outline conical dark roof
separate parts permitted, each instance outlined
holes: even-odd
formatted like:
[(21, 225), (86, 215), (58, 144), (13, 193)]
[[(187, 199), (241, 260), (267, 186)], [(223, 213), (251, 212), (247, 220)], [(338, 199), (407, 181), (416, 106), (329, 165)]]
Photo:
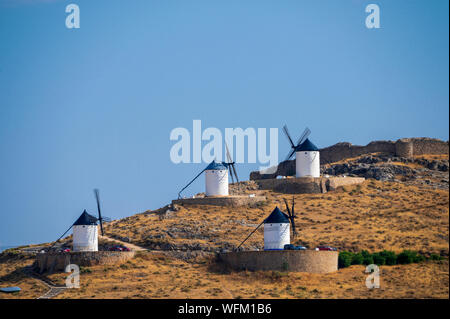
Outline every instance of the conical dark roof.
[(207, 166), (205, 170), (227, 170), (228, 168), (224, 163), (218, 162), (213, 161)]
[(295, 149), (296, 152), (303, 151), (319, 151), (319, 150), (316, 145), (315, 145), (308, 139), (306, 139), (302, 144), (298, 145)]
[(277, 206), (270, 215), (266, 219), (264, 222), (265, 223), (290, 223), (289, 218), (286, 214), (281, 211)]
[(96, 225), (97, 223), (98, 218), (95, 217), (87, 213), (85, 209), (83, 212), (73, 225)]

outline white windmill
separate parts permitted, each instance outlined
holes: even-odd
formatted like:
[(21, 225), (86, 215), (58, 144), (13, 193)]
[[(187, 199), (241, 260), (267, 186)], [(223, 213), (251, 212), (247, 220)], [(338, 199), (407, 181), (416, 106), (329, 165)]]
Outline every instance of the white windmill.
[(103, 221), (110, 221), (110, 218), (106, 217), (102, 217), (101, 212), (100, 205), (99, 192), (97, 188), (94, 191), (97, 203), (98, 217), (93, 216), (89, 214), (85, 209), (80, 216), (66, 231), (50, 248), (50, 249), (71, 229), (73, 229), (73, 251), (98, 251), (98, 227), (97, 222), (100, 221), (100, 228), (102, 236), (104, 235), (103, 226)]
[(277, 207), (276, 207), (269, 216), (265, 219), (264, 224), (264, 250), (283, 250), (285, 245), (290, 243), (290, 220), (288, 216), (284, 213)]
[(235, 162), (233, 162), (227, 146), (226, 150), (227, 158), (228, 162), (218, 162), (214, 161), (212, 162), (184, 187), (181, 190), (178, 194), (178, 198), (181, 198), (181, 193), (187, 188), (205, 171), (205, 196), (229, 196), (228, 171), (234, 184), (234, 178), (239, 184), (239, 181), (235, 167)]
[(98, 233), (97, 218), (89, 214), (85, 210), (73, 225), (73, 251), (98, 251)]
[(319, 149), (307, 138), (311, 132), (307, 127), (298, 140), (296, 144), (294, 144), (292, 138), (291, 138), (286, 125), (284, 125), (283, 130), (289, 141), (292, 149), (289, 153), (285, 160), (289, 160), (295, 153), (296, 157), (296, 177), (320, 177), (320, 154)]
[(276, 207), (269, 216), (265, 219), (241, 242), (237, 248), (237, 250), (249, 239), (251, 235), (255, 233), (257, 229), (264, 225), (264, 250), (284, 250), (286, 245), (290, 245), (290, 227), (292, 224), (292, 234), (294, 239), (296, 236), (296, 231), (295, 220), (297, 217), (295, 214), (295, 203), (293, 197), (292, 202), (292, 206), (290, 209), (286, 199), (284, 200), (288, 214), (286, 214)]

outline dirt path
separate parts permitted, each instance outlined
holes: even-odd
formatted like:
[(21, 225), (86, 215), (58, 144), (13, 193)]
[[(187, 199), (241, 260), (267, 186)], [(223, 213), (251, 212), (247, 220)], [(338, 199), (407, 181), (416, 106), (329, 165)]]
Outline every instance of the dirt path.
[(23, 273), (28, 276), (36, 280), (45, 286), (50, 289), (46, 292), (46, 293), (36, 298), (37, 299), (50, 299), (56, 296), (64, 291), (64, 290), (68, 288), (64, 286), (57, 286), (48, 279), (41, 276), (35, 272), (33, 271), (31, 267), (26, 267), (23, 269)]
[(149, 251), (148, 249), (132, 244), (127, 242), (121, 241), (117, 239), (105, 236), (99, 235), (99, 239), (101, 239), (112, 242), (117, 242), (126, 247), (134, 251)]

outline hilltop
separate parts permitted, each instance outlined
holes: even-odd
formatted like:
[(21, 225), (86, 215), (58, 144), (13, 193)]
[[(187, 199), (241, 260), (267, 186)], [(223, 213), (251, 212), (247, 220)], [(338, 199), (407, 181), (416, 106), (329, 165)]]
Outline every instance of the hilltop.
[[(390, 161), (388, 166), (377, 160), (380, 155), (374, 153), (371, 157), (374, 163), (372, 167), (398, 167), (394, 172), (408, 172), (408, 174), (391, 175), (391, 180), (381, 181), (371, 178), (360, 185), (341, 187), (337, 191), (324, 194), (305, 194), (287, 195), (259, 189), (256, 183), (251, 181), (232, 186), (231, 191), (266, 196), (266, 201), (253, 206), (234, 208), (192, 205), (168, 207), (153, 211), (148, 211), (116, 221), (111, 222), (105, 229), (109, 236), (155, 250), (186, 251), (192, 255), (196, 252), (214, 252), (224, 249), (233, 249), (277, 206), (285, 210), (284, 199), (295, 199), (298, 214), (297, 223), (299, 235), (295, 242), (310, 247), (321, 245), (331, 245), (341, 250), (357, 251), (365, 249), (370, 251), (384, 249), (398, 251), (404, 249), (413, 249), (425, 254), (435, 253), (448, 257), (448, 166), (446, 171), (439, 170), (439, 164), (434, 170), (427, 168), (427, 160), (422, 167), (415, 162), (407, 163)], [(258, 230), (243, 246), (247, 249), (261, 249), (263, 245), (263, 230)], [(336, 163), (331, 167), (352, 167), (351, 163), (366, 160), (366, 155)], [(432, 161), (448, 161), (448, 155), (434, 155)], [(418, 177), (410, 172), (420, 171), (422, 175)]]
[[(321, 167), (328, 173), (352, 175), (361, 163), (366, 173), (377, 167), (389, 167), (391, 175), (384, 179), (368, 178), (363, 184), (343, 187), (325, 194), (305, 194), (287, 195), (259, 189), (255, 180), (232, 185), (231, 192), (265, 195), (267, 200), (257, 205), (233, 208), (215, 206), (171, 205), (155, 210), (151, 210), (108, 223), (105, 227), (106, 236), (151, 250), (139, 252), (134, 259), (117, 266), (95, 266), (82, 270), (82, 288), (65, 291), (56, 298), (239, 298), (448, 298), (449, 206), (448, 179), (448, 155), (420, 156), (406, 162), (388, 157), (383, 160), (383, 154), (374, 153), (346, 159)], [(371, 291), (365, 287), (364, 267), (356, 265), (326, 275), (299, 273), (260, 272), (230, 272), (215, 263), (215, 253), (224, 249), (233, 249), (277, 206), (284, 210), (284, 198), (296, 201), (298, 235), (294, 242), (312, 248), (321, 245), (332, 245), (340, 250), (359, 251), (364, 249), (373, 252), (386, 249), (398, 252), (407, 249), (416, 251), (425, 256), (436, 254), (445, 257), (444, 261), (428, 261), (417, 264), (390, 266), (382, 266), (381, 280), (382, 288)], [(19, 296), (35, 297), (46, 290), (21, 273), (20, 268), (33, 263), (33, 256), (19, 253), (11, 256), (2, 253), (0, 275), (1, 284), (19, 284), (28, 291)], [(244, 249), (263, 249), (263, 232), (261, 228), (243, 245)], [(52, 280), (63, 284), (66, 273), (47, 275)]]

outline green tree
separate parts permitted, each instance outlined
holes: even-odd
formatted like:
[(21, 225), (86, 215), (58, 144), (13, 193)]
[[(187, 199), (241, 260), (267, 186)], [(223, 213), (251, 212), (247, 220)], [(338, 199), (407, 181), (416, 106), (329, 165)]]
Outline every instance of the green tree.
[(353, 253), (347, 251), (343, 251), (339, 253), (338, 260), (338, 264), (339, 268), (345, 268), (350, 266), (352, 262), (352, 257)]

